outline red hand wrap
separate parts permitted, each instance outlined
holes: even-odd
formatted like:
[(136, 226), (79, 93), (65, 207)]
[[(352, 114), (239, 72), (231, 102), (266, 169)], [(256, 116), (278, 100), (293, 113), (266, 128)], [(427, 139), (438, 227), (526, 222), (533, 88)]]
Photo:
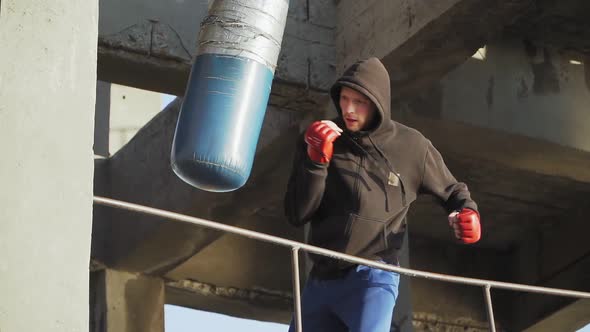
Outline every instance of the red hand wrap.
[(333, 153), (333, 143), (336, 138), (338, 138), (339, 134), (327, 124), (320, 121), (316, 121), (309, 126), (305, 134), (305, 141), (308, 145), (307, 152), (311, 160), (318, 163), (328, 163), (332, 157)]
[(463, 208), (457, 215), (457, 219), (456, 224), (458, 227), (460, 234), (460, 241), (465, 244), (471, 244), (476, 242), (480, 240), (481, 236), (480, 216), (476, 211), (469, 209)]

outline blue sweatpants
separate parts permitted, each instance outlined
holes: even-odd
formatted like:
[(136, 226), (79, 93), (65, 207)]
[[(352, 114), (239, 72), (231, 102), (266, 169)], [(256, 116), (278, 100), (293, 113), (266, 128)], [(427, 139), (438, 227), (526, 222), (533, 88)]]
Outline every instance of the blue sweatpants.
[[(340, 279), (328, 280), (319, 280), (310, 276), (302, 293), (302, 323), (304, 332), (340, 332), (344, 331), (357, 332), (389, 332), (394, 308), (398, 294), (399, 274), (369, 267), (360, 265), (350, 271)], [(295, 326), (292, 321), (288, 332), (295, 332)]]

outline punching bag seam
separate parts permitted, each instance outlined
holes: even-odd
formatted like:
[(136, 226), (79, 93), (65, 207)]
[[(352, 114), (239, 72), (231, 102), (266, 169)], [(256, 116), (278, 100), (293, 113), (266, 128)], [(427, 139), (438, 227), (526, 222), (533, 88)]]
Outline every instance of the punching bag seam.
[(225, 165), (212, 162), (205, 161), (199, 160), (194, 159), (195, 162), (203, 164), (217, 166), (226, 169), (243, 177), (244, 175), (237, 170), (229, 167)]

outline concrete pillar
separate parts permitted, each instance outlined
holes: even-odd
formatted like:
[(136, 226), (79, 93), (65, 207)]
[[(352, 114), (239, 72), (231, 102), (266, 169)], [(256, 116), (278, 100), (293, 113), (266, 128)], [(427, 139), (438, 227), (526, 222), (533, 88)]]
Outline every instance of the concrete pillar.
[(101, 271), (93, 272), (91, 279), (92, 290), (91, 295), (91, 304), (92, 316), (90, 328), (90, 332), (164, 332), (164, 321), (165, 287), (162, 279), (107, 269)]
[(94, 141), (94, 154), (105, 157), (109, 156), (109, 140), (110, 118), (111, 90), (111, 83), (101, 81), (97, 81), (96, 94), (95, 120)]
[(53, 332), (88, 330), (88, 295), (92, 200), (93, 159), (92, 155), (98, 25), (98, 1), (56, 0), (2, 0), (0, 14), (0, 140), (2, 158), (0, 165), (0, 326), (1, 332), (38, 331)]

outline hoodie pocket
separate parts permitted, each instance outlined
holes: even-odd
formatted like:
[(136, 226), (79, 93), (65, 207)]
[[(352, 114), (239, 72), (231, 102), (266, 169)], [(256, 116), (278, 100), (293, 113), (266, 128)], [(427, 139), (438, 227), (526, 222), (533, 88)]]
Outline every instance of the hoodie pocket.
[(387, 222), (371, 218), (362, 217), (356, 214), (350, 214), (349, 218), (350, 222), (349, 233), (349, 239), (345, 251), (348, 254), (366, 256), (383, 251), (388, 248), (387, 239)]

